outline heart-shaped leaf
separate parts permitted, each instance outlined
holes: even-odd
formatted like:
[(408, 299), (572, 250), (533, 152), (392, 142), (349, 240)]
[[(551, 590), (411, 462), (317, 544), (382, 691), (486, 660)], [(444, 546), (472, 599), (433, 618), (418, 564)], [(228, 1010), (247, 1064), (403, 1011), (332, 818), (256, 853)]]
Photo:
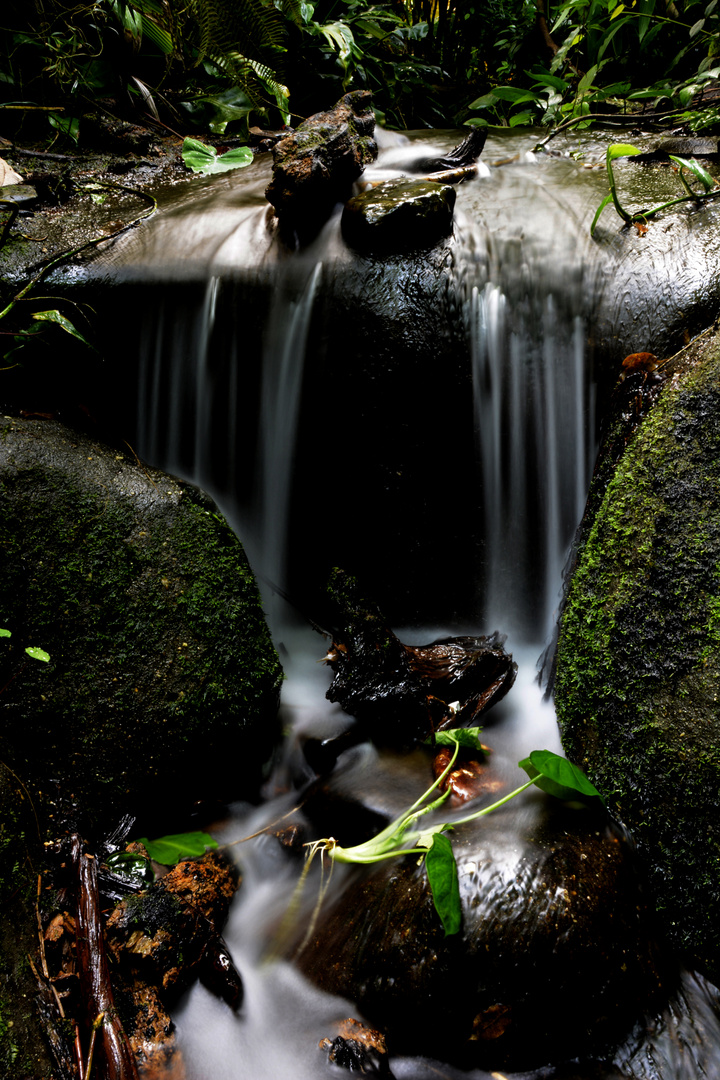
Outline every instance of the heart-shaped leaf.
[(182, 151), (182, 156), (186, 165), (195, 172), (205, 175), (211, 175), (221, 173), (248, 166), (253, 160), (252, 151), (247, 147), (239, 147), (228, 151), (219, 157), (215, 148), (189, 137), (184, 140)]
[(601, 795), (579, 768), (570, 762), (549, 750), (534, 751), (526, 758), (519, 762), (519, 766), (525, 770), (531, 780), (535, 781), (536, 785), (549, 794), (564, 800), (578, 800), (586, 802), (604, 802)]

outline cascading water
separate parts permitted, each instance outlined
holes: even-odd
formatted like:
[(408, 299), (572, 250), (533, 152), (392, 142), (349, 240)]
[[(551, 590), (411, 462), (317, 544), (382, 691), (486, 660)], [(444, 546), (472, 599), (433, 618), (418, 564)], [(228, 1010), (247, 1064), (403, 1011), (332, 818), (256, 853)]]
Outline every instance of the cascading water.
[[(475, 407), (462, 415), (475, 429), (456, 458), (425, 429), (419, 436), (435, 486), (461, 469), (465, 506), (434, 489), (426, 519), (441, 522), (429, 545), (442, 551), (424, 556), (410, 501), (404, 542), (411, 560), (414, 549), (438, 575), (441, 596), (446, 572), (465, 578), (464, 630), (506, 632), (521, 671), (514, 689), (487, 719), (498, 768), (510, 777), (520, 756), (539, 746), (560, 750), (554, 715), (535, 681), (535, 662), (549, 633), (560, 592), (562, 564), (582, 511), (595, 448), (595, 392), (586, 340), (606, 268), (591, 261), (578, 224), (596, 192), (582, 193), (574, 213), (553, 194), (551, 170), (568, 171), (569, 162), (554, 162), (541, 173), (519, 139), (509, 148), (520, 156), (506, 173), (485, 174), (458, 189), (455, 235), (435, 298), (465, 351), (459, 362), (458, 417), (471, 391)], [(248, 207), (222, 231), (220, 208), (206, 199), (212, 241), (201, 250), (199, 225), (188, 227), (194, 264), (188, 303), (165, 297), (157, 306), (142, 338), (137, 449), (142, 456), (208, 488), (242, 538), (266, 591), (266, 602), (287, 675), (282, 708), (295, 733), (263, 808), (237, 807), (215, 831), (220, 842), (232, 843), (287, 815), (312, 772), (296, 748), (300, 736), (324, 737), (349, 721), (322, 698), (329, 679), (315, 664), (323, 649), (322, 639), (290, 626), (271, 589), (294, 590), (287, 558), (303, 530), (312, 544), (333, 527), (331, 546), (341, 546), (354, 521), (332, 522), (337, 503), (330, 496), (324, 517), (293, 518), (293, 490), (303, 471), (317, 470), (316, 485), (343, 485), (351, 450), (362, 459), (365, 448), (342, 444), (343, 418), (327, 427), (322, 408), (312, 414), (314, 450), (304, 452), (303, 414), (320, 384), (313, 372), (366, 365), (377, 403), (359, 395), (362, 418), (349, 437), (383, 442), (396, 414), (398, 428), (412, 436), (413, 409), (424, 417), (422, 401), (438, 396), (437, 385), (403, 371), (409, 413), (380, 407), (392, 372), (391, 360), (372, 368), (376, 334), (332, 349), (326, 340), (327, 310), (346, 304), (346, 279), (362, 290), (369, 317), (378, 294), (391, 309), (399, 299), (372, 264), (363, 263), (364, 279), (340, 237), (337, 217), (306, 252), (278, 260), (262, 229), (262, 184), (252, 175)], [(238, 1017), (197, 985), (176, 1015), (189, 1080), (320, 1080), (328, 1065), (316, 1046), (341, 1018), (357, 1015), (357, 1006), (314, 990), (286, 961), (264, 962), (297, 880), (275, 840), (266, 835), (237, 848), (245, 879), (225, 934), (245, 983), (245, 1003)], [(391, 501), (413, 473), (414, 450), (385, 471), (381, 444), (376, 471), (357, 497)], [(396, 1080), (461, 1076), (452, 1068), (414, 1058), (392, 1058)], [(454, 544), (466, 528), (477, 530), (481, 584), (456, 559)], [(416, 150), (408, 142), (389, 150), (377, 165), (377, 177), (403, 168)], [(403, 641), (426, 642), (439, 634), (422, 626), (423, 600), (419, 596)], [(394, 560), (367, 530), (365, 567)], [(675, 1080), (683, 1069), (642, 1070), (628, 1049), (633, 1074)], [(461, 629), (454, 604), (447, 606), (442, 633)], [(374, 768), (378, 753), (366, 746), (358, 758), (358, 769)], [(395, 287), (406, 301), (414, 286), (400, 267)], [(254, 303), (255, 287), (272, 282), (271, 304)], [(233, 208), (235, 187), (221, 186), (220, 201)], [(238, 282), (240, 262), (249, 266), (250, 291)], [(338, 399), (343, 409), (353, 400), (352, 370), (347, 394)], [(517, 860), (517, 851), (498, 852), (498, 862)], [(439, 144), (440, 154), (451, 146), (451, 135)], [(374, 505), (361, 506), (362, 515), (372, 517)], [(518, 809), (518, 823), (532, 810)], [(276, 794), (290, 782), (292, 794)], [(361, 482), (362, 467), (350, 475)]]

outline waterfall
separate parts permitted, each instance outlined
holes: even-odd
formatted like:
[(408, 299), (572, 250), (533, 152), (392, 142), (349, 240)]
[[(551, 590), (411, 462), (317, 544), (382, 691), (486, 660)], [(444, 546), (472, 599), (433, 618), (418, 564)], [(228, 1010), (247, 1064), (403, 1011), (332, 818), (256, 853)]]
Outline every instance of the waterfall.
[[(482, 469), (483, 501), (487, 555), (482, 591), (490, 623), (502, 620), (523, 633), (529, 627), (544, 638), (550, 631), (561, 575), (564, 552), (582, 514), (594, 449), (583, 319), (576, 314), (568, 326), (561, 323), (552, 293), (535, 299), (535, 328), (529, 326), (521, 310), (511, 306), (501, 286), (491, 281), (483, 287), (473, 286), (470, 303), (470, 318), (476, 425)], [(539, 622), (532, 607), (540, 609)]]
[[(537, 685), (534, 665), (552, 626), (566, 553), (582, 513), (596, 445), (592, 335), (600, 281), (613, 276), (588, 244), (585, 218), (604, 193), (604, 179), (585, 173), (591, 190), (580, 194), (572, 162), (545, 161), (542, 169), (523, 153), (528, 137), (509, 134), (495, 152), (513, 163), (458, 187), (454, 239), (434, 252), (374, 259), (351, 253), (342, 243), (337, 216), (306, 252), (275, 252), (265, 226), (264, 178), (257, 162), (249, 190), (241, 195), (243, 178), (222, 180), (215, 200), (209, 185), (197, 210), (189, 199), (137, 255), (145, 316), (139, 339), (136, 448), (143, 457), (208, 489), (240, 536), (259, 579), (286, 673), (282, 707), (287, 730), (317, 738), (348, 727), (348, 718), (323, 700), (328, 670), (316, 664), (324, 649), (316, 633), (291, 634), (274, 590), (295, 592), (305, 576), (316, 593), (325, 583), (315, 567), (331, 560), (360, 576), (367, 593), (407, 614), (408, 628), (397, 632), (409, 644), (423, 644), (441, 633), (503, 631), (520, 669), (513, 691), (483, 718), (499, 769), (517, 773), (517, 760), (539, 745), (560, 751), (554, 712)], [(246, 1003), (238, 1017), (197, 984), (176, 1015), (189, 1080), (323, 1080), (329, 1065), (316, 1046), (355, 1005), (313, 990), (288, 963), (264, 964), (262, 951), (289, 901), (298, 873), (267, 833), (237, 849), (245, 879), (224, 933), (246, 985)], [(310, 776), (300, 753), (268, 782), (265, 807), (235, 806), (213, 832), (221, 842), (233, 843), (283, 817), (297, 797), (284, 793)], [(415, 1059), (391, 1060), (396, 1080), (487, 1076)], [(433, 154), (424, 139), (418, 151), (406, 140), (398, 166)], [(644, 1076), (635, 1044), (624, 1052), (635, 1076)], [(570, 182), (559, 197), (550, 180), (559, 174)], [(379, 161), (376, 176), (392, 175), (392, 158)], [(183, 221), (187, 252), (178, 254), (176, 237)], [(670, 1068), (647, 1074), (671, 1080), (682, 1071)], [(452, 146), (450, 135), (438, 138), (440, 155)], [(133, 275), (132, 249), (122, 265)], [(370, 769), (377, 751), (366, 747)]]

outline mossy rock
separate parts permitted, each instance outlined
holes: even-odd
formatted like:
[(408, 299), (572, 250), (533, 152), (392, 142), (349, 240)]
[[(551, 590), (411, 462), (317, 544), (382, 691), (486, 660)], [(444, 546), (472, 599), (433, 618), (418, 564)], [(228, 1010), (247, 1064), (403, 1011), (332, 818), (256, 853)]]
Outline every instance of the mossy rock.
[[(0, 685), (4, 687), (0, 717), (0, 755), (34, 795), (42, 828), (54, 828), (58, 799), (86, 833), (129, 812), (146, 817), (188, 806), (198, 797), (246, 797), (256, 790), (277, 736), (276, 716), (281, 671), (262, 612), (256, 585), (241, 545), (208, 497), (197, 489), (53, 423), (5, 418), (0, 429), (0, 547), (4, 568), (0, 584), (0, 625), (12, 630), (12, 637), (0, 639)], [(25, 647), (40, 646), (51, 656), (47, 664), (27, 657)]]
[(602, 467), (595, 473), (602, 490), (590, 493), (591, 518), (584, 522), (580, 549), (561, 621), (556, 672), (556, 702), (565, 750), (603, 792), (613, 812), (632, 830), (648, 873), (654, 901), (670, 938), (687, 957), (716, 980), (720, 975), (720, 551), (720, 335), (709, 331), (665, 366), (666, 381), (657, 402), (629, 440), (610, 479)]
[(350, 199), (344, 207), (342, 218), (343, 236), (350, 245), (362, 251), (390, 252), (411, 250), (431, 246), (452, 232), (453, 215), (456, 193), (452, 186), (427, 180), (394, 179), (384, 182)]

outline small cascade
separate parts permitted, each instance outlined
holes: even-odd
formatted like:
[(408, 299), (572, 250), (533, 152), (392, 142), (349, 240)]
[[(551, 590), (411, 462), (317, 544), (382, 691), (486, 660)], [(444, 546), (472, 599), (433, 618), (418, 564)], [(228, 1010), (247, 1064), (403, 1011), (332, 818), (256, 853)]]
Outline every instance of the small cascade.
[(529, 630), (543, 639), (549, 633), (557, 598), (565, 550), (582, 515), (594, 448), (590, 387), (586, 369), (585, 331), (581, 315), (575, 315), (569, 324), (560, 320), (553, 294), (533, 298), (533, 310), (527, 313), (510, 304), (502, 287), (490, 281), (482, 288), (473, 286), (469, 307), (476, 422), (482, 467), (485, 532), (487, 551), (483, 592), (488, 623), (502, 622), (525, 636)]
[(256, 557), (254, 564), (265, 581), (283, 588), (286, 580), (289, 512), (294, 458), (298, 428), (306, 347), (314, 300), (322, 275), (322, 262), (317, 262), (310, 270), (305, 282), (289, 298), (284, 287), (276, 290), (273, 299), (262, 370), (261, 421), (259, 436), (259, 507), (254, 516), (259, 525), (259, 533), (254, 539)]

